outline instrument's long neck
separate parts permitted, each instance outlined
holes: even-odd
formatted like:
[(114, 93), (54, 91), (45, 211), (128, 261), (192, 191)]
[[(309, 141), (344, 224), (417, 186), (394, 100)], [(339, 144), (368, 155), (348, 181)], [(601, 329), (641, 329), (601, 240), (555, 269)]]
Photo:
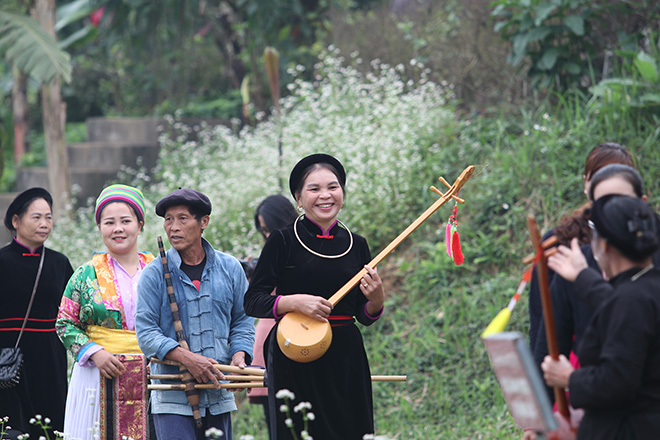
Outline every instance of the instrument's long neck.
[[(368, 264), (368, 266), (374, 268), (415, 230), (424, 222), (436, 211), (456, 194), (473, 174), (475, 167), (471, 165), (464, 170), (447, 192), (442, 195), (440, 199), (436, 200), (429, 208), (412, 223), (384, 249), (374, 258)], [(367, 271), (363, 268), (333, 295), (329, 299), (333, 307), (356, 286)]]
[[(542, 305), (544, 322), (548, 352), (553, 360), (559, 360), (559, 351), (554, 318), (547, 273), (547, 258), (544, 254), (543, 244), (537, 222), (532, 216), (528, 216), (527, 223), (531, 238), (535, 251), (539, 257), (537, 262), (536, 269), (539, 282), (539, 288)], [(555, 399), (559, 413), (568, 419), (569, 415), (568, 403), (564, 389), (558, 387), (554, 387), (554, 391)]]

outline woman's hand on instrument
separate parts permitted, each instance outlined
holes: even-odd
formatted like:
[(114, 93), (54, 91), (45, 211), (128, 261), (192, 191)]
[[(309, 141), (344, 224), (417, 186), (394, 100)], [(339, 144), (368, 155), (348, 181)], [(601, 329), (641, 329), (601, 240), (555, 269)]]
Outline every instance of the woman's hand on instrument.
[(120, 376), (125, 371), (125, 367), (117, 357), (113, 354), (104, 349), (91, 355), (90, 359), (91, 359), (104, 377), (108, 379), (114, 378)]
[(167, 354), (166, 358), (176, 361), (184, 365), (191, 375), (195, 378), (198, 383), (205, 383), (212, 382), (219, 390), (220, 386), (219, 380), (225, 380), (224, 375), (213, 365), (217, 363), (215, 360), (196, 353), (194, 353), (181, 347), (176, 347)]
[(288, 295), (281, 298), (278, 304), (278, 314), (286, 313), (290, 311), (296, 311), (312, 318), (324, 322), (328, 322), (328, 318), (333, 308), (332, 303), (326, 299), (317, 295), (303, 294), (296, 294), (294, 295)]
[(568, 387), (570, 376), (575, 369), (564, 355), (559, 355), (559, 360), (553, 360), (548, 354), (544, 359), (541, 365), (546, 383), (550, 386), (564, 388)]
[(562, 245), (558, 246), (556, 253), (548, 257), (548, 267), (560, 275), (561, 277), (570, 282), (574, 282), (581, 271), (588, 268), (588, 264), (580, 248), (577, 238), (573, 238), (570, 244), (570, 248)]
[(360, 288), (362, 292), (369, 301), (368, 306), (367, 304), (369, 314), (373, 316), (378, 314), (382, 308), (384, 303), (384, 289), (382, 281), (375, 268), (374, 269), (366, 265), (364, 267), (367, 272), (362, 278), (360, 282)]

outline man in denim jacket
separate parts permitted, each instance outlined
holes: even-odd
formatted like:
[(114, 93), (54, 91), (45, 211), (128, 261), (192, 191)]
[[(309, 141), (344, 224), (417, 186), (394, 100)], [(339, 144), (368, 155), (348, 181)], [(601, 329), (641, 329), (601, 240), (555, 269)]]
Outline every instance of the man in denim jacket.
[[(141, 349), (146, 356), (179, 362), (184, 365), (199, 383), (212, 383), (217, 385), (225, 376), (211, 364), (215, 362), (243, 367), (251, 361), (254, 338), (254, 321), (244, 313), (243, 300), (248, 284), (239, 260), (214, 249), (201, 235), (208, 224), (212, 205), (205, 195), (193, 189), (178, 189), (160, 200), (156, 206), (156, 214), (164, 218), (164, 228), (172, 247), (167, 253), (167, 259), (183, 329), (190, 351), (181, 347), (176, 339), (171, 308), (167, 295), (161, 259), (156, 259), (144, 269), (138, 284), (138, 298), (135, 321), (138, 340)], [(203, 439), (205, 430), (214, 427), (222, 430), (226, 439), (232, 440), (230, 411), (237, 410), (233, 394), (225, 389), (199, 390), (199, 405), (203, 423), (202, 430), (196, 429), (191, 409), (184, 391), (151, 391), (153, 419), (158, 439), (177, 439), (190, 440)], [(178, 374), (180, 369), (175, 366), (152, 363), (151, 374)], [(154, 381), (166, 383), (173, 381)]]

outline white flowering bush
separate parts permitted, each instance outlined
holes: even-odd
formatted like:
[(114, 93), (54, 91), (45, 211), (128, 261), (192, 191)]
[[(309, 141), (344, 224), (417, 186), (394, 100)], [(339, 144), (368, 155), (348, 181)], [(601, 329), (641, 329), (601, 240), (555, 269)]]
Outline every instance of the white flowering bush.
[(303, 421), (303, 428), (300, 432), (300, 436), (296, 431), (296, 428), (293, 420), (290, 406), (295, 398), (295, 394), (293, 392), (286, 389), (281, 389), (276, 394), (276, 398), (285, 402), (279, 406), (279, 411), (286, 416), (285, 424), (290, 430), (294, 440), (302, 439), (303, 440), (313, 440), (313, 437), (309, 433), (309, 422), (315, 420), (315, 414), (311, 412), (312, 406), (310, 402), (300, 402), (294, 406), (293, 413), (300, 413)]
[[(382, 246), (394, 238), (432, 202), (433, 195), (427, 189), (441, 175), (454, 180), (466, 164), (455, 165), (459, 159), (444, 151), (442, 146), (454, 138), (458, 129), (451, 103), (450, 88), (431, 82), (423, 65), (415, 63), (415, 79), (406, 78), (404, 66), (390, 66), (376, 60), (371, 63), (371, 70), (364, 75), (350, 65), (361, 62), (356, 53), (345, 59), (331, 47), (313, 67), (313, 81), (303, 80), (299, 73), (305, 70), (301, 65), (289, 72), (295, 80), (288, 86), (290, 95), (281, 100), (281, 112), (268, 118), (259, 113), (255, 127), (198, 126), (189, 128), (170, 117), (170, 127), (163, 127), (159, 161), (153, 181), (144, 170), (127, 170), (117, 181), (141, 187), (146, 197), (147, 218), (141, 248), (156, 251), (155, 235), (164, 235), (161, 219), (155, 216), (153, 207), (160, 198), (178, 187), (192, 187), (208, 195), (214, 205), (210, 224), (204, 235), (217, 248), (241, 257), (257, 254), (263, 242), (254, 227), (253, 216), (257, 205), (268, 195), (279, 193), (289, 196), (288, 176), (295, 163), (306, 155), (319, 152), (335, 155), (345, 166), (347, 173), (346, 207), (339, 216), (354, 231), (367, 237), (374, 248)], [(60, 222), (53, 233), (50, 245), (68, 255), (76, 265), (86, 261), (92, 251), (102, 251), (103, 247), (93, 220), (93, 200), (89, 207), (78, 209), (72, 222)]]

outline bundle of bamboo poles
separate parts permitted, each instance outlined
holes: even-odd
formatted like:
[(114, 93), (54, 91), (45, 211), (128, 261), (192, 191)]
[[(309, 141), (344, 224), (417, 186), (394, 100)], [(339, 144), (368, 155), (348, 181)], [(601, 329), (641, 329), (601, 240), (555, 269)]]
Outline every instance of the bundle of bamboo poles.
[[(219, 388), (232, 389), (262, 388), (266, 386), (266, 370), (257, 368), (241, 368), (234, 366), (219, 364), (214, 364), (215, 368), (224, 373), (233, 373), (224, 375), (226, 380), (230, 381), (230, 383), (221, 383)], [(407, 380), (407, 376), (403, 375), (372, 375), (371, 378), (373, 382), (401, 382)], [(174, 384), (152, 384), (148, 385), (148, 390), (185, 390), (185, 385), (182, 383)], [(167, 380), (183, 380), (183, 374), (149, 374), (148, 379)], [(194, 384), (195, 389), (217, 389), (216, 384)], [(162, 361), (158, 359), (152, 358), (152, 362), (160, 363), (170, 365), (179, 366), (179, 363), (171, 361)]]

